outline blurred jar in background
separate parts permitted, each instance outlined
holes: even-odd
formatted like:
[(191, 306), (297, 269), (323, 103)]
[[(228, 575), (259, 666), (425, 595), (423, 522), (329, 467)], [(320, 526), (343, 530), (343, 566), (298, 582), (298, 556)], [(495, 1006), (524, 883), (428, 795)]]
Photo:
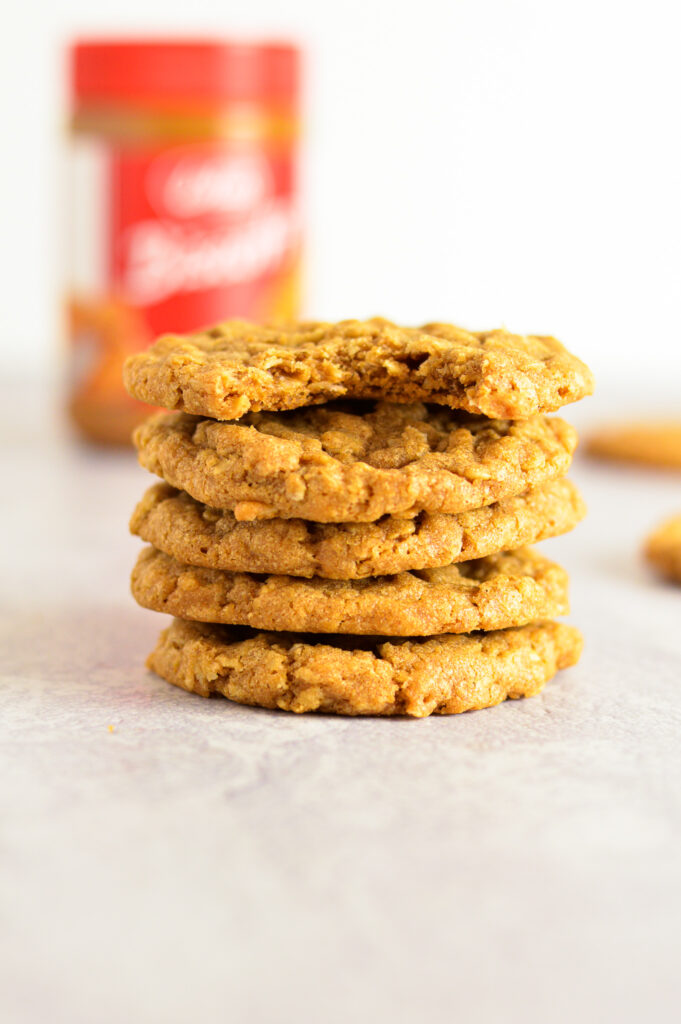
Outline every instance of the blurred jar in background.
[(243, 45), (214, 41), (97, 41), (78, 41), (70, 50), (72, 109), (70, 124), (69, 270), (67, 312), (70, 347), (69, 413), (83, 435), (102, 442), (128, 442), (132, 429), (150, 410), (129, 398), (121, 385), (122, 364), (128, 354), (145, 347), (164, 332), (187, 332), (232, 316), (264, 321), (298, 316), (300, 241), (296, 167), (299, 55), (294, 46), (275, 44)]

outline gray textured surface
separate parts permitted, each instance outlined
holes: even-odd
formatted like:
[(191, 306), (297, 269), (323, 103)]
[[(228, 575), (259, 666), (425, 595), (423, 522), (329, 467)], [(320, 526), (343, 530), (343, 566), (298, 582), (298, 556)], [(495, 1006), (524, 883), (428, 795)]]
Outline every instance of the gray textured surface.
[(667, 1021), (678, 1019), (681, 906), (681, 591), (655, 583), (638, 560), (635, 549), (651, 523), (681, 506), (680, 478), (579, 465), (574, 474), (592, 508), (589, 519), (573, 535), (542, 546), (572, 572), (573, 618), (586, 632), (587, 648), (581, 665), (560, 677), (538, 698), (456, 718), (403, 721), (295, 717), (193, 698), (148, 675), (141, 665), (163, 619), (135, 608), (127, 592), (127, 575), (139, 545), (125, 531), (126, 518), (149, 479), (126, 453), (91, 453), (65, 442), (48, 418), (13, 415), (24, 406), (18, 390), (5, 401), (0, 438), (4, 492), (0, 703), (0, 1002), (4, 1022), (216, 1022), (418, 1021)]

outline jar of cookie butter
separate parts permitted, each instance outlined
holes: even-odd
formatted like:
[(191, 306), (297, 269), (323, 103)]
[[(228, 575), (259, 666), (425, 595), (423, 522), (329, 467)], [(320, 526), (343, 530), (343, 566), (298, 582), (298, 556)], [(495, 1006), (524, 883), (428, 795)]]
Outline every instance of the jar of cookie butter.
[(132, 429), (150, 409), (129, 398), (120, 383), (123, 360), (166, 332), (185, 332), (234, 316), (258, 321), (299, 316), (300, 231), (296, 166), (299, 98), (299, 52), (289, 44), (243, 45), (211, 40), (89, 40), (75, 43), (70, 52), (72, 109), (70, 118), (66, 314), (69, 349), (69, 415), (84, 436), (101, 442), (127, 442)]

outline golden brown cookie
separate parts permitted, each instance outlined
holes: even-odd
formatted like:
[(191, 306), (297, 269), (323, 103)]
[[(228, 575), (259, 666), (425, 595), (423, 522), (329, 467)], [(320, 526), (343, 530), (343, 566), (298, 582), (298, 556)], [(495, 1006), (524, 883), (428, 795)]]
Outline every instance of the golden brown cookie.
[(521, 421), (489, 420), (439, 407), (386, 403), (342, 403), (282, 413), (252, 413), (235, 423), (222, 423), (181, 414), (163, 414), (151, 417), (133, 435), (141, 464), (196, 499), (215, 508), (232, 509), (238, 521), (272, 518), (299, 518), (321, 522), (370, 522), (388, 514), (412, 514), (418, 511), (456, 513), (496, 502), (561, 476), (567, 472), (576, 443), (576, 431), (562, 420), (539, 417)]
[(451, 714), (492, 706), (504, 700), (536, 695), (557, 670), (575, 665), (582, 651), (582, 637), (574, 627), (549, 621), (496, 632), (399, 640), (375, 637), (309, 637), (282, 633), (255, 633), (250, 630), (175, 620), (162, 634), (146, 665), (169, 682), (202, 696), (220, 694), (237, 703), (300, 713), (313, 711), (351, 715), (408, 715), (422, 718), (432, 713)]
[(123, 377), (131, 395), (151, 404), (224, 420), (237, 419), (249, 411), (294, 409), (339, 398), (387, 399), (399, 402), (429, 401), (492, 417), (522, 418), (553, 411), (592, 392), (593, 380), (589, 369), (551, 336), (519, 336), (503, 330), (474, 333), (448, 324), (434, 323), (418, 328), (404, 328), (379, 318), (366, 321), (349, 320), (338, 323), (302, 322), (285, 327), (230, 321), (189, 336), (164, 336), (151, 348), (128, 359)]
[(132, 593), (141, 606), (182, 618), (215, 623), (247, 625), (259, 629), (300, 632), (378, 634), (419, 636), (505, 628), (568, 613), (568, 578), (564, 569), (528, 548), (444, 567), (351, 581), (235, 573), (185, 565), (151, 547), (142, 550), (132, 574)]
[(644, 550), (645, 555), (649, 562), (665, 577), (676, 582), (681, 582), (681, 515), (677, 515), (661, 524), (647, 539)]
[(586, 444), (586, 453), (605, 459), (644, 464), (666, 468), (681, 469), (681, 421), (667, 420), (669, 421), (645, 421), (605, 426), (591, 435)]
[(235, 572), (250, 572), (336, 579), (356, 579), (440, 566), (478, 558), (499, 551), (510, 550), (567, 532), (583, 518), (586, 508), (574, 484), (561, 478), (529, 492), (486, 507), (454, 515), (423, 513), (409, 519), (386, 516), (374, 523), (318, 524), (298, 519), (278, 519), (238, 523), (232, 512), (214, 509), (163, 482), (150, 487), (135, 510), (130, 523), (131, 532), (182, 563)]

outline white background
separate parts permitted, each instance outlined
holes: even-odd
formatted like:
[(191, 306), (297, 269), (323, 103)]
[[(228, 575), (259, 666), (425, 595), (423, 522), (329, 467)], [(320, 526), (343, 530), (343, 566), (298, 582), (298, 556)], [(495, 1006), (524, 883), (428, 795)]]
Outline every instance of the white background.
[(0, 366), (31, 369), (51, 361), (58, 350), (59, 141), (65, 107), (60, 72), (60, 45), (75, 34), (138, 31), (184, 33), (215, 32), (239, 37), (286, 36), (300, 40), (308, 50), (307, 175), (308, 217), (307, 314), (328, 318), (382, 314), (408, 323), (441, 318), (480, 328), (504, 324), (516, 330), (554, 333), (595, 366), (602, 395), (620, 371), (631, 371), (654, 398), (654, 380), (681, 368), (681, 350), (677, 311), (681, 272), (680, 133), (681, 63), (678, 58), (678, 4), (669, 2), (432, 0), (407, 5), (388, 0), (349, 0), (335, 4), (312, 0), (254, 0), (250, 4), (117, 0), (115, 15), (90, 0), (24, 1), (12, 6), (11, 24), (0, 39), (2, 154), (0, 192), (5, 292), (0, 310)]

